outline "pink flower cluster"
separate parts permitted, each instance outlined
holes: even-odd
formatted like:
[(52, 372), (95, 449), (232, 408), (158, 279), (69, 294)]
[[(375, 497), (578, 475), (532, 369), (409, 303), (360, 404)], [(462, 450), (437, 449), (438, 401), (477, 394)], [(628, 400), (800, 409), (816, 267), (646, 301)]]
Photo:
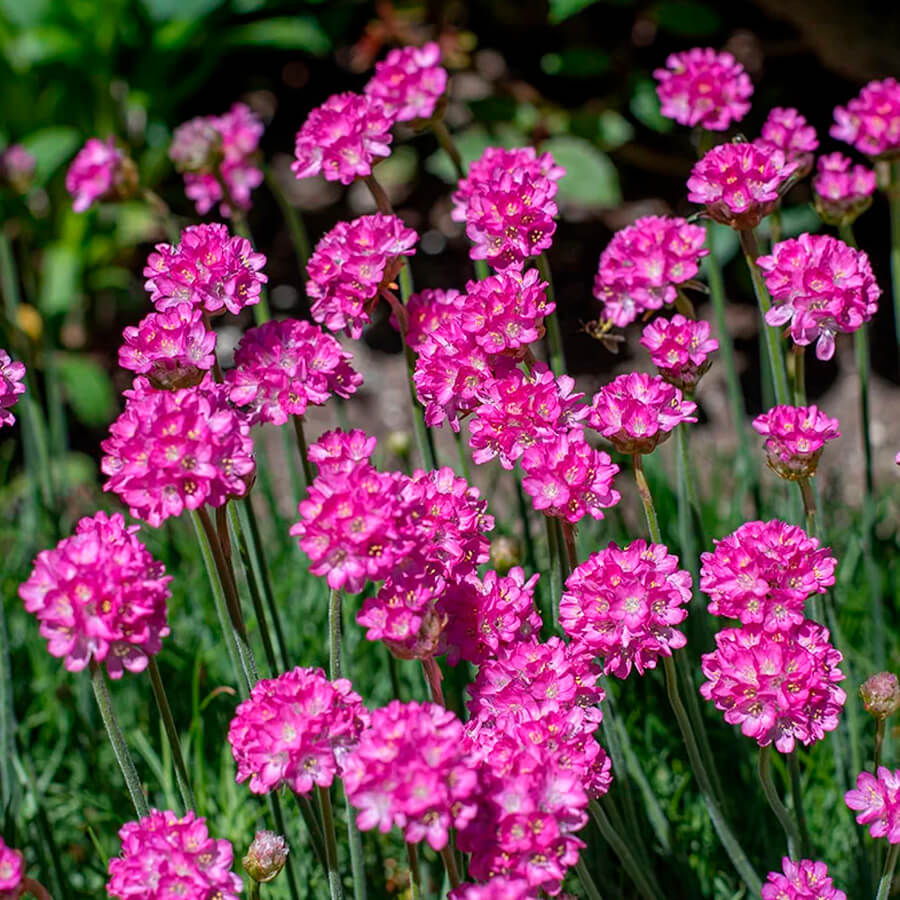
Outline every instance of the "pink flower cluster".
[(125, 670), (138, 672), (147, 667), (149, 657), (159, 652), (162, 638), (170, 634), (165, 618), (171, 578), (135, 535), (139, 526), (126, 526), (121, 514), (111, 516), (99, 511), (95, 516), (82, 518), (78, 523), (75, 534), (60, 541), (54, 549), (41, 551), (37, 556), (30, 576), (18, 589), (26, 610), (38, 618), (41, 633), (48, 641), (48, 651), (52, 656), (64, 658), (68, 671), (81, 671), (91, 662), (104, 663), (111, 678), (120, 678)]
[(835, 336), (839, 333), (852, 333), (874, 316), (881, 291), (877, 284), (867, 255), (828, 235), (815, 235), (804, 233), (799, 238), (782, 241), (774, 246), (771, 254), (757, 258), (757, 264), (762, 271), (773, 302), (772, 308), (766, 314), (767, 323), (776, 327), (790, 323), (790, 334), (796, 344), (803, 346), (816, 342), (816, 357), (826, 360), (833, 356)]
[(716, 636), (716, 651), (702, 656), (702, 670), (708, 680), (700, 688), (701, 694), (723, 712), (726, 723), (740, 725), (743, 734), (756, 740), (761, 747), (773, 744), (781, 753), (791, 753), (798, 741), (808, 747), (836, 728), (846, 695), (837, 683), (845, 677), (838, 667), (844, 657), (829, 643), (829, 631), (811, 620), (806, 620), (785, 630), (771, 632), (761, 625), (751, 625), (719, 631)]
[(171, 898), (215, 898), (219, 900), (237, 900), (243, 888), (242, 879), (232, 871), (233, 847), (227, 840), (210, 838), (205, 819), (190, 811), (180, 820), (174, 812), (151, 810), (149, 814), (139, 820), (126, 823), (120, 830), (121, 854), (109, 860), (109, 880), (106, 887), (109, 896), (123, 900), (167, 900)]
[(537, 894), (529, 887), (528, 882), (524, 879), (495, 876), (481, 884), (469, 883), (463, 883), (449, 893), (448, 900), (536, 900)]
[(835, 581), (834, 573), (837, 562), (828, 548), (796, 526), (777, 520), (767, 522), (755, 521), (744, 523), (735, 532), (715, 542), (715, 550), (701, 555), (700, 589), (710, 597), (708, 611), (713, 615), (739, 620), (745, 625), (760, 625), (769, 632), (785, 631), (802, 624), (805, 601), (814, 594), (823, 594)]
[(900, 843), (900, 770), (892, 772), (883, 766), (879, 766), (876, 775), (864, 771), (857, 776), (856, 787), (845, 794), (845, 803), (850, 809), (858, 813), (856, 820), (858, 824), (868, 826), (872, 838), (886, 837), (891, 844)]
[(829, 224), (850, 224), (870, 206), (876, 187), (876, 177), (874, 171), (862, 165), (854, 165), (851, 159), (836, 152), (831, 154), (820, 156), (817, 165), (817, 173), (812, 181), (814, 200), (817, 212)]
[(404, 122), (420, 119), (430, 119), (434, 114), (447, 88), (448, 74), (441, 66), (441, 52), (438, 43), (429, 42), (421, 47), (410, 46), (392, 49), (384, 60), (375, 64), (375, 74), (364, 88), (364, 93), (381, 101), (387, 116), (393, 121)]
[(784, 479), (797, 480), (814, 476), (819, 458), (827, 442), (840, 437), (838, 420), (828, 417), (814, 405), (806, 407), (777, 406), (754, 419), (753, 426), (756, 431), (766, 437), (765, 446), (768, 465)]
[(13, 900), (19, 896), (24, 876), (24, 857), (22, 853), (7, 846), (0, 837), (0, 896), (5, 900)]
[[(433, 337), (440, 342), (447, 334), (455, 336), (461, 333), (457, 323), (466, 307), (468, 297), (455, 289), (424, 289), (409, 296), (406, 306), (406, 341), (416, 352), (421, 352)], [(400, 329), (400, 323), (393, 316), (391, 321), (395, 328)]]
[(18, 402), (20, 396), (26, 391), (25, 378), (26, 368), (24, 364), (11, 358), (5, 350), (0, 349), (0, 427), (14, 424), (16, 418), (10, 409)]
[(228, 739), (237, 767), (236, 780), (240, 783), (248, 780), (251, 792), (263, 795), (284, 785), (297, 794), (309, 794), (316, 785), (327, 788), (342, 771), (343, 760), (357, 743), (368, 720), (368, 714), (348, 679), (329, 681), (322, 670), (298, 667), (275, 678), (257, 681), (249, 698), (239, 705), (229, 727)]
[(680, 314), (675, 314), (670, 320), (658, 316), (644, 328), (640, 342), (650, 353), (651, 360), (664, 380), (690, 396), (702, 377), (713, 364), (709, 356), (718, 349), (718, 341), (710, 336), (710, 325), (706, 321), (688, 319)]
[(754, 143), (759, 147), (769, 152), (777, 150), (783, 153), (788, 162), (796, 162), (798, 166), (796, 177), (804, 177), (812, 168), (814, 151), (818, 148), (819, 143), (815, 129), (795, 108), (774, 107), (769, 113), (761, 131), (761, 136)]
[(72, 161), (66, 175), (66, 189), (73, 199), (73, 210), (78, 213), (86, 211), (98, 200), (124, 199), (132, 194), (137, 185), (137, 172), (134, 164), (123, 150), (117, 147), (114, 138), (110, 137), (105, 141), (95, 138), (90, 138)]
[(849, 101), (846, 107), (836, 107), (834, 111), (835, 124), (830, 129), (830, 136), (851, 144), (860, 152), (871, 157), (893, 156), (900, 148), (900, 84), (894, 77), (878, 81), (873, 81), (864, 86), (858, 96)]
[(835, 887), (824, 862), (805, 859), (794, 861), (787, 857), (782, 858), (782, 872), (769, 872), (761, 891), (762, 900), (846, 900), (846, 894)]

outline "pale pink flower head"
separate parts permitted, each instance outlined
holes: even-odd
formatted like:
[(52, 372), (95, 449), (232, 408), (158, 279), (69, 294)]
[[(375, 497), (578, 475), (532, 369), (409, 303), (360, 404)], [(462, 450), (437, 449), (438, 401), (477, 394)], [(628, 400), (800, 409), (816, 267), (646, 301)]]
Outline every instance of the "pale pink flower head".
[(538, 893), (531, 888), (525, 879), (495, 876), (480, 884), (472, 883), (462, 883), (448, 894), (448, 900), (537, 900)]
[(888, 718), (900, 709), (900, 682), (895, 674), (888, 672), (880, 672), (869, 677), (859, 688), (859, 693), (866, 711), (876, 719), (883, 720)]
[(829, 235), (816, 235), (805, 233), (796, 238), (788, 239), (774, 245), (771, 254), (756, 259), (772, 298), (772, 307), (766, 314), (767, 323), (773, 326), (790, 325), (790, 336), (797, 345), (805, 346), (815, 342), (817, 358), (827, 360), (833, 356), (835, 336), (840, 333), (853, 333), (874, 316), (881, 292), (866, 254)]
[(706, 212), (713, 220), (739, 230), (753, 229), (778, 206), (781, 196), (798, 167), (797, 162), (788, 162), (781, 150), (759, 147), (752, 143), (726, 143), (714, 147), (695, 164), (687, 183), (689, 201), (706, 207)]
[(232, 871), (233, 849), (229, 840), (210, 838), (205, 819), (190, 811), (180, 820), (174, 812), (152, 810), (140, 820), (126, 823), (119, 831), (121, 853), (109, 861), (109, 880), (106, 886), (108, 896), (125, 900), (170, 900), (177, 897), (186, 900), (237, 900), (243, 888), (243, 880)]
[(612, 442), (618, 451), (630, 455), (651, 453), (658, 444), (666, 440), (677, 426), (684, 422), (696, 422), (696, 404), (684, 398), (680, 390), (659, 376), (652, 376), (645, 373), (629, 373), (618, 376), (593, 396), (587, 423)]
[(344, 758), (357, 743), (368, 720), (368, 713), (347, 679), (329, 680), (321, 669), (297, 667), (275, 678), (259, 680), (253, 688), (249, 698), (239, 705), (229, 727), (228, 739), (237, 768), (236, 782), (249, 781), (250, 791), (264, 795), (285, 785), (295, 793), (308, 794), (317, 786), (328, 788), (341, 773)]
[(854, 165), (850, 158), (837, 152), (818, 157), (817, 172), (812, 182), (814, 204), (819, 215), (827, 224), (835, 225), (852, 224), (871, 204), (876, 187), (876, 176), (873, 170), (858, 164)]
[(20, 896), (22, 889), (22, 883), (25, 874), (24, 861), (24, 855), (19, 851), (8, 847), (0, 837), (0, 900), (15, 900)]
[(269, 883), (279, 874), (286, 864), (289, 852), (289, 847), (284, 837), (272, 831), (262, 830), (257, 832), (246, 854), (241, 861), (245, 870), (256, 883)]
[(390, 155), (391, 131), (392, 120), (381, 100), (374, 96), (347, 92), (333, 95), (321, 106), (311, 111), (295, 139), (295, 162), (290, 166), (298, 179), (311, 177), (321, 173), (326, 179), (348, 185), (357, 178), (371, 175), (373, 165), (380, 159)]
[(15, 424), (15, 415), (10, 411), (16, 404), (26, 389), (25, 380), (26, 367), (23, 363), (12, 359), (5, 350), (0, 349), (0, 427)]
[(675, 314), (670, 320), (659, 316), (645, 326), (640, 343), (650, 351), (651, 359), (663, 379), (689, 395), (693, 393), (702, 377), (713, 363), (709, 356), (718, 349), (718, 341), (710, 336), (710, 325), (706, 321), (688, 319), (680, 314)]
[(749, 99), (753, 92), (752, 82), (741, 64), (727, 51), (718, 52), (712, 48), (694, 48), (688, 51), (671, 54), (666, 61), (666, 67), (654, 71), (662, 115), (688, 126), (699, 126), (710, 131), (725, 131), (734, 122), (740, 121), (750, 109)]
[(769, 467), (784, 479), (797, 480), (811, 477), (815, 474), (819, 459), (826, 443), (840, 437), (839, 421), (829, 417), (814, 405), (806, 407), (784, 406), (775, 407), (754, 419), (753, 426), (756, 431), (766, 437), (765, 448)]
[(122, 200), (131, 197), (137, 188), (138, 176), (135, 164), (121, 148), (117, 147), (113, 136), (104, 141), (96, 138), (90, 138), (72, 161), (66, 175), (66, 189), (73, 199), (73, 210), (78, 213), (84, 212), (99, 200)]
[(9, 187), (18, 194), (25, 194), (31, 186), (36, 166), (36, 158), (20, 144), (13, 144), (6, 147), (0, 154), (0, 185), (4, 185)]
[(427, 120), (433, 116), (447, 88), (448, 74), (441, 64), (441, 53), (439, 45), (434, 42), (429, 42), (421, 47), (410, 46), (392, 49), (384, 60), (375, 64), (375, 74), (364, 88), (364, 94), (381, 100), (385, 112), (393, 121), (404, 122), (420, 119)]
[(878, 81), (873, 81), (864, 86), (857, 97), (850, 100), (846, 107), (837, 106), (834, 111), (835, 122), (829, 132), (831, 136), (852, 145), (860, 152), (871, 157), (893, 157), (900, 149), (900, 84), (894, 77)]
[(308, 449), (308, 457), (322, 475), (334, 475), (350, 471), (363, 462), (369, 462), (377, 444), (377, 439), (358, 429), (346, 432), (336, 429), (321, 435)]
[(369, 727), (364, 731), (356, 748), (345, 759), (343, 778), (347, 799), (358, 811), (356, 822), (362, 832), (377, 828), (385, 834), (395, 826), (401, 829), (407, 843), (418, 843), (425, 839), (434, 850), (441, 850), (447, 846), (450, 828), (463, 829), (476, 813), (479, 780), (473, 762), (463, 747), (464, 726), (454, 713), (434, 703), (404, 703), (393, 701), (385, 707), (373, 710)]
[(701, 554), (700, 589), (710, 597), (708, 611), (713, 615), (740, 620), (745, 625), (761, 625), (768, 631), (782, 631), (802, 623), (805, 601), (814, 594), (824, 594), (835, 582), (834, 572), (837, 562), (829, 550), (797, 526), (777, 520), (767, 522), (755, 521), (745, 523), (730, 535), (714, 542), (715, 550)]
[(819, 143), (815, 129), (799, 111), (793, 108), (775, 107), (770, 111), (761, 131), (761, 136), (753, 143), (767, 150), (781, 150), (789, 162), (796, 162), (798, 166), (795, 178), (805, 177), (812, 169), (814, 151), (818, 148)]
[(137, 537), (138, 526), (127, 526), (121, 514), (107, 516), (104, 512), (82, 519), (78, 523), (75, 534), (60, 541), (54, 549), (42, 551), (37, 555), (30, 577), (18, 587), (27, 612), (35, 614), (51, 655), (65, 659), (65, 667), (70, 671), (81, 671), (91, 662), (104, 663), (111, 678), (120, 678), (125, 670), (138, 672), (147, 667), (149, 657), (159, 652), (162, 638), (169, 634), (166, 618), (167, 599), (171, 596), (163, 564), (155, 560)]
[(856, 787), (845, 794), (845, 803), (852, 810), (857, 813), (856, 820), (858, 824), (869, 827), (869, 832), (873, 838), (886, 837), (889, 843), (894, 844), (900, 843), (900, 769), (892, 772), (883, 766), (879, 766), (876, 775), (863, 771), (857, 776)]
[[(467, 296), (454, 289), (424, 289), (409, 296), (406, 306), (407, 321), (406, 340), (410, 347), (418, 351), (431, 340), (433, 335), (441, 336), (445, 330), (460, 318), (467, 301)], [(393, 314), (390, 323), (399, 330), (400, 326)]]
[(802, 859), (795, 862), (788, 857), (782, 857), (782, 872), (769, 872), (761, 891), (762, 900), (846, 900), (846, 894), (835, 887), (824, 862)]
[(760, 625), (747, 625), (717, 632), (715, 652), (702, 655), (702, 670), (707, 679), (700, 689), (701, 694), (723, 712), (726, 723), (740, 725), (743, 734), (756, 740), (760, 747), (774, 745), (779, 752), (788, 754), (800, 743), (808, 747), (837, 727), (846, 696), (837, 683), (845, 677), (838, 667), (844, 657), (830, 642), (828, 630), (812, 621), (805, 621), (784, 631), (770, 632)]

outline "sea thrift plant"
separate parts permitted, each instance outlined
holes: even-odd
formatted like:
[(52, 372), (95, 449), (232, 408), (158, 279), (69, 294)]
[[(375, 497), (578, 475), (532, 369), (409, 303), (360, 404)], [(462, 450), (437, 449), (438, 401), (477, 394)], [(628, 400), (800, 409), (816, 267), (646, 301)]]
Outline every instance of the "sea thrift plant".
[(110, 137), (104, 141), (97, 138), (90, 138), (74, 158), (66, 174), (66, 188), (73, 200), (73, 210), (78, 213), (83, 212), (100, 200), (122, 200), (132, 196), (137, 187), (137, 172), (134, 164), (124, 151), (116, 146), (114, 138)]
[(26, 391), (25, 378), (26, 368), (24, 364), (11, 358), (5, 350), (0, 349), (0, 427), (14, 424), (16, 418), (11, 409), (16, 405), (21, 395)]
[(640, 342), (650, 353), (651, 360), (662, 378), (688, 395), (692, 395), (702, 377), (713, 363), (709, 356), (718, 349), (718, 341), (710, 336), (711, 330), (708, 321), (688, 319), (680, 314), (675, 314), (670, 320), (659, 316), (645, 326)]
[(826, 223), (834, 225), (852, 224), (870, 205), (877, 185), (874, 171), (862, 165), (854, 164), (850, 158), (836, 152), (818, 157), (817, 172), (812, 181), (814, 203), (817, 212)]
[(855, 788), (845, 794), (845, 803), (850, 809), (857, 813), (856, 820), (859, 825), (868, 826), (872, 838), (886, 837), (890, 844), (900, 844), (900, 770), (892, 772), (885, 767), (879, 765), (876, 775), (864, 771), (858, 775)]
[(767, 151), (780, 150), (784, 155), (788, 162), (795, 162), (798, 166), (796, 177), (801, 179), (811, 171), (813, 163), (813, 155), (819, 144), (815, 129), (797, 109), (776, 107), (770, 111), (761, 131), (761, 136), (754, 143)]
[(286, 864), (289, 852), (289, 848), (284, 837), (271, 831), (262, 830), (257, 832), (246, 854), (241, 861), (243, 867), (250, 877), (258, 883), (269, 883), (279, 874)]
[(384, 60), (375, 64), (375, 73), (364, 89), (364, 93), (381, 101), (386, 115), (394, 121), (405, 122), (420, 119), (430, 119), (438, 108), (448, 84), (448, 74), (441, 64), (441, 52), (438, 43), (430, 42), (420, 47), (411, 46), (392, 49)]
[(469, 883), (464, 883), (450, 892), (448, 896), (449, 900), (529, 900), (538, 896), (530, 889), (527, 880), (496, 876), (481, 884)]
[(24, 856), (20, 851), (10, 848), (0, 837), (0, 899), (5, 900), (13, 900), (19, 896), (22, 889), (22, 882), (24, 878)]
[(763, 900), (846, 900), (846, 894), (835, 887), (824, 862), (802, 859), (795, 862), (788, 857), (782, 857), (782, 872), (769, 872), (761, 893)]
[(891, 157), (900, 150), (900, 84), (894, 77), (870, 82), (863, 87), (859, 95), (849, 101), (846, 107), (837, 106), (834, 111), (835, 122), (831, 127), (829, 135), (852, 145), (860, 152), (871, 157)]
[(766, 437), (765, 446), (768, 465), (784, 479), (797, 480), (811, 477), (815, 474), (819, 459), (826, 443), (840, 437), (838, 420), (828, 417), (814, 405), (806, 407), (777, 406), (755, 418), (752, 424), (755, 430)]

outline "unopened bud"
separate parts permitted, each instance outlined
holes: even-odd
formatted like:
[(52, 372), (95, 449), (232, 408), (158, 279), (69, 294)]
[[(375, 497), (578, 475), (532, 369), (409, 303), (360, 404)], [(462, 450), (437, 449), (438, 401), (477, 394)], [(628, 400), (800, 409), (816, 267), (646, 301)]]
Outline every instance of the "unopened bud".
[(390, 433), (387, 437), (387, 446), (390, 451), (397, 456), (403, 459), (409, 456), (412, 445), (411, 437), (408, 432), (396, 430)]
[(285, 838), (271, 831), (258, 831), (255, 837), (242, 861), (243, 867), (253, 880), (259, 883), (267, 883), (273, 880), (285, 866), (289, 850)]
[(500, 574), (505, 576), (512, 567), (521, 565), (523, 559), (522, 544), (518, 539), (512, 536), (500, 535), (492, 540), (490, 546), (490, 555), (491, 565)]
[(865, 708), (874, 718), (883, 720), (892, 715), (900, 709), (900, 684), (896, 675), (888, 672), (881, 672), (870, 677), (860, 686), (859, 691)]

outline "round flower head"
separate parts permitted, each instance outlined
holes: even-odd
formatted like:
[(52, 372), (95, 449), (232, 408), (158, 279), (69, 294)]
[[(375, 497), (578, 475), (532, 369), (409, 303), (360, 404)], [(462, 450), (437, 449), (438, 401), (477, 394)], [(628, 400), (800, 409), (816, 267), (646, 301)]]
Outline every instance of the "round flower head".
[(708, 356), (718, 349), (718, 341), (710, 336), (710, 325), (707, 321), (687, 319), (679, 313), (668, 320), (658, 316), (644, 328), (640, 343), (650, 351), (651, 360), (664, 380), (688, 394), (692, 394), (701, 378), (708, 370), (712, 363)]
[(120, 830), (121, 854), (109, 860), (109, 880), (106, 886), (108, 896), (125, 900), (169, 900), (177, 897), (186, 900), (237, 900), (243, 888), (242, 879), (232, 871), (233, 847), (227, 840), (210, 838), (204, 817), (197, 817), (191, 810), (180, 820), (174, 812), (151, 810), (149, 814), (139, 820), (126, 823)]
[(363, 379), (350, 365), (352, 354), (344, 350), (336, 339), (308, 322), (288, 319), (280, 321), (272, 320), (243, 334), (234, 355), (235, 368), (225, 375), (229, 398), (234, 404), (245, 409), (251, 425), (263, 422), (282, 425), (292, 416), (303, 416), (309, 405), (323, 405), (333, 393), (345, 398), (352, 396)]
[(879, 766), (876, 775), (864, 771), (858, 775), (855, 788), (845, 793), (845, 803), (852, 810), (858, 813), (856, 820), (859, 825), (869, 826), (869, 832), (873, 838), (887, 837), (889, 843), (894, 844), (900, 843), (900, 770), (892, 772), (883, 766)]
[(327, 180), (349, 185), (355, 178), (369, 176), (377, 159), (389, 156), (392, 137), (389, 131), (393, 121), (379, 98), (372, 96), (347, 92), (333, 95), (321, 106), (311, 111), (295, 139), (295, 161), (290, 165), (298, 180), (322, 173)]
[(804, 233), (795, 239), (789, 239), (774, 245), (771, 254), (757, 258), (757, 264), (762, 271), (773, 302), (772, 308), (766, 313), (766, 322), (774, 327), (790, 323), (790, 335), (796, 344), (803, 346), (816, 342), (816, 357), (825, 360), (833, 357), (835, 334), (854, 332), (874, 316), (881, 291), (876, 283), (867, 254), (831, 236)]
[(343, 779), (348, 802), (358, 810), (357, 825), (364, 832), (376, 827), (385, 834), (395, 826), (401, 829), (407, 843), (418, 843), (425, 839), (434, 850), (441, 850), (447, 846), (450, 828), (463, 829), (476, 812), (478, 785), (475, 767), (463, 748), (463, 725), (454, 713), (434, 703), (404, 703), (395, 701), (371, 712), (371, 724), (363, 733), (358, 745), (346, 758)]
[(369, 323), (371, 310), (377, 301), (380, 289), (393, 281), (402, 266), (401, 256), (412, 256), (419, 236), (395, 216), (378, 213), (346, 222), (340, 222), (320, 239), (307, 264), (308, 277), (307, 292), (312, 301), (312, 317), (331, 331), (345, 330), (350, 337), (357, 339), (361, 336), (363, 327)]
[(286, 784), (294, 793), (309, 794), (316, 785), (327, 788), (341, 772), (342, 761), (358, 740), (367, 720), (367, 712), (347, 679), (329, 681), (321, 669), (298, 667), (275, 678), (259, 680), (252, 690), (249, 698), (239, 705), (229, 727), (228, 739), (237, 767), (236, 780), (240, 783), (248, 780), (251, 792), (263, 795)]
[(245, 870), (256, 883), (269, 883), (279, 874), (286, 864), (289, 851), (288, 845), (284, 837), (272, 831), (263, 830), (257, 832), (246, 854), (241, 861)]
[(369, 462), (377, 444), (377, 439), (358, 429), (347, 432), (336, 429), (325, 433), (308, 448), (308, 457), (322, 475), (336, 475), (352, 471), (360, 462)]
[(364, 88), (364, 94), (381, 100), (386, 115), (394, 121), (404, 122), (419, 119), (431, 119), (447, 87), (448, 77), (446, 70), (440, 66), (441, 52), (438, 43), (430, 42), (421, 47), (410, 46), (392, 49), (384, 60), (375, 64), (375, 74)]
[(629, 373), (618, 376), (593, 396), (587, 423), (611, 441), (618, 451), (631, 455), (651, 453), (681, 422), (696, 422), (696, 404), (683, 398), (681, 391), (658, 376), (651, 376), (644, 373)]
[(740, 121), (750, 109), (749, 99), (753, 92), (753, 85), (741, 64), (728, 52), (718, 52), (711, 48), (694, 48), (685, 52), (671, 54), (666, 61), (666, 67), (654, 71), (662, 115), (688, 126), (700, 126), (710, 131), (724, 131), (734, 122)]
[(878, 81), (873, 81), (864, 86), (858, 96), (849, 101), (846, 107), (836, 107), (834, 111), (835, 124), (831, 128), (829, 133), (833, 137), (853, 145), (859, 152), (871, 157), (893, 157), (900, 149), (900, 84), (894, 77)]
[(716, 221), (739, 230), (753, 229), (777, 207), (781, 195), (787, 186), (788, 180), (798, 169), (798, 163), (786, 161), (784, 153), (780, 150), (761, 147), (751, 143), (726, 143), (714, 147), (695, 164), (687, 184), (689, 189), (688, 200), (706, 207), (707, 214)]
[(826, 443), (840, 436), (838, 420), (828, 417), (814, 405), (807, 407), (777, 406), (753, 419), (753, 427), (759, 433), (766, 436), (765, 447), (768, 465), (781, 477), (792, 481), (810, 477), (815, 474), (819, 458)]
[(226, 226), (219, 223), (190, 226), (182, 231), (179, 245), (159, 244), (149, 256), (144, 271), (145, 287), (158, 311), (165, 311), (186, 302), (198, 307), (206, 313), (218, 313), (225, 309), (236, 315), (245, 307), (258, 303), (262, 285), (269, 279), (261, 270), (267, 257), (254, 251), (249, 241), (239, 236), (231, 236)]
[(134, 194), (138, 183), (137, 170), (132, 160), (115, 143), (114, 138), (110, 137), (105, 141), (95, 138), (90, 138), (72, 161), (66, 175), (66, 189), (73, 199), (73, 210), (78, 213), (86, 211), (98, 200), (125, 200)]
[(7, 846), (0, 837), (0, 900), (15, 900), (20, 894), (22, 890), (22, 882), (24, 878), (24, 857), (22, 853)]
[(882, 672), (871, 676), (859, 687), (859, 693), (867, 712), (875, 718), (881, 720), (888, 718), (900, 709), (900, 684), (896, 675), (888, 672)]
[(18, 361), (12, 360), (5, 350), (0, 349), (0, 427), (14, 424), (16, 418), (10, 409), (18, 402), (19, 397), (25, 392), (26, 386), (24, 381), (26, 369), (25, 365)]
[(137, 538), (138, 526), (126, 526), (121, 514), (111, 516), (99, 511), (95, 516), (81, 518), (74, 535), (64, 539), (53, 549), (39, 552), (30, 576), (18, 589), (27, 611), (36, 615), (52, 656), (64, 658), (68, 671), (81, 671), (91, 662), (104, 663), (111, 678), (121, 678), (124, 669), (135, 672), (146, 669), (148, 657), (160, 652), (161, 638), (170, 634), (165, 618), (171, 578)]
[[(467, 301), (467, 296), (456, 290), (425, 289), (410, 296), (406, 305), (406, 340), (410, 347), (418, 351), (431, 341), (433, 335), (439, 337), (459, 319)], [(400, 324), (393, 315), (390, 322), (399, 330)]]
[(852, 224), (871, 204), (876, 185), (875, 172), (862, 165), (854, 165), (851, 159), (837, 152), (818, 157), (817, 173), (812, 182), (814, 204), (819, 215), (827, 224), (835, 225)]
[(0, 185), (9, 187), (16, 193), (25, 195), (32, 184), (36, 166), (36, 158), (20, 144), (11, 144), (0, 153)]
[(526, 880), (501, 876), (496, 876), (481, 884), (469, 883), (462, 883), (448, 894), (448, 900), (536, 900), (538, 894), (530, 888)]
[(786, 856), (782, 858), (782, 872), (769, 872), (761, 891), (762, 900), (846, 900), (846, 894), (834, 887), (832, 879), (829, 875), (827, 866), (824, 862), (802, 859), (795, 862)]
[(716, 651), (702, 656), (702, 670), (708, 680), (700, 688), (701, 694), (723, 712), (726, 723), (740, 725), (743, 734), (756, 740), (761, 748), (773, 744), (780, 753), (791, 753), (798, 741), (808, 747), (836, 728), (846, 695), (836, 684), (845, 677), (838, 667), (844, 657), (830, 644), (828, 630), (814, 622), (806, 620), (788, 630), (771, 633), (758, 624), (723, 630), (716, 634)]
[(834, 571), (837, 563), (830, 550), (797, 526), (773, 520), (768, 522), (754, 521), (742, 524), (734, 533), (714, 542), (715, 550), (701, 554), (700, 589), (710, 597), (708, 611), (713, 615), (740, 620), (745, 625), (762, 625), (768, 632), (785, 630), (801, 623), (806, 600), (814, 594), (822, 594), (835, 583)]
[(818, 148), (819, 144), (815, 129), (807, 121), (796, 109), (775, 107), (770, 112), (762, 128), (761, 135), (754, 143), (758, 146), (770, 152), (774, 150), (781, 150), (788, 162), (797, 162), (798, 168), (795, 177), (802, 178), (810, 172), (813, 162), (813, 152)]
[(100, 444), (104, 454), (100, 468), (108, 477), (103, 489), (113, 491), (129, 506), (131, 514), (157, 527), (167, 518), (180, 515), (186, 509), (194, 510), (205, 504), (221, 506), (232, 496), (244, 496), (255, 467), (249, 424), (227, 404), (226, 389), (208, 377), (197, 386), (170, 391), (153, 390), (145, 379), (137, 379), (133, 390), (127, 392), (125, 409), (110, 427), (110, 436)]

